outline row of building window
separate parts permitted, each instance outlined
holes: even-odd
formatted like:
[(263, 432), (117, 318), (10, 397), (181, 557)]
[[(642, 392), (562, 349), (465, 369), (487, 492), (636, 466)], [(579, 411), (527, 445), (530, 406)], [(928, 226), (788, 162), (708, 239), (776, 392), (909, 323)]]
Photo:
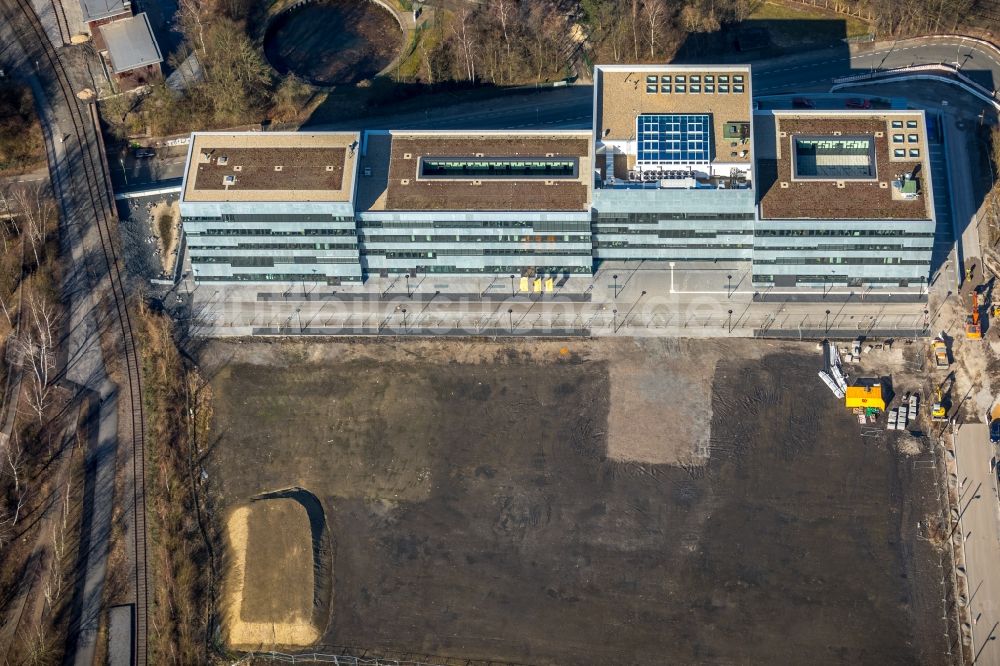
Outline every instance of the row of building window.
[(419, 222), (397, 221), (366, 221), (358, 221), (357, 226), (358, 230), (371, 229), (459, 229), (490, 228), (524, 228), (539, 232), (589, 231), (591, 223), (587, 220), (573, 221), (479, 221), (475, 220), (467, 221), (425, 221)]
[(659, 213), (635, 213), (613, 212), (598, 212), (596, 221), (598, 224), (606, 220), (623, 221), (630, 223), (656, 223), (662, 220), (681, 220), (704, 221), (731, 220), (755, 220), (754, 213), (685, 213), (681, 212)]
[(236, 273), (232, 275), (220, 276), (210, 275), (198, 276), (198, 281), (215, 281), (226, 282), (239, 281), (256, 282), (267, 281), (290, 282), (327, 282), (332, 281), (336, 283), (342, 282), (360, 282), (362, 279), (360, 275), (352, 276), (339, 276), (332, 278), (328, 276), (307, 275), (294, 273), (289, 274), (271, 273)]
[(700, 231), (684, 229), (674, 230), (642, 229), (627, 227), (602, 227), (595, 233), (601, 235), (632, 235), (663, 238), (711, 238), (748, 235), (753, 234), (751, 230)]
[(464, 236), (425, 235), (421, 236), (413, 235), (384, 235), (364, 234), (358, 236), (359, 242), (372, 243), (387, 243), (391, 242), (414, 243), (486, 243), (490, 242), (543, 243), (572, 242), (588, 242), (592, 239), (590, 235), (528, 235)]
[(195, 264), (211, 264), (215, 263), (222, 264), (228, 264), (234, 268), (251, 267), (272, 267), (277, 264), (358, 264), (358, 257), (288, 257), (282, 262), (282, 258), (255, 256), (231, 256), (197, 255), (192, 254), (191, 261)]
[(628, 241), (600, 241), (593, 244), (594, 249), (620, 249), (624, 248), (637, 250), (658, 249), (753, 249), (752, 244), (729, 244), (725, 243), (701, 244), (696, 243), (688, 244), (654, 244), (640, 243)]
[(820, 264), (833, 265), (927, 265), (927, 260), (909, 260), (896, 257), (782, 257), (773, 259), (754, 259), (754, 265), (816, 265)]
[(269, 249), (292, 250), (328, 250), (333, 249), (358, 250), (357, 243), (244, 243), (242, 242), (235, 245), (204, 245), (200, 244), (191, 246), (192, 251), (217, 250), (258, 250)]
[(893, 149), (894, 157), (899, 158), (908, 156), (914, 158), (920, 158), (920, 149), (909, 149), (908, 151), (905, 149)]
[[(354, 222), (354, 216), (341, 216), (326, 214), (315, 214), (275, 213), (277, 214), (221, 214), (222, 222), (254, 222), (273, 223), (312, 222)], [(205, 220), (220, 219), (220, 218), (190, 218)]]
[[(459, 267), (447, 265), (431, 265), (427, 266), (419, 265), (415, 268), (419, 273), (480, 274), (487, 273), (504, 275), (519, 274), (527, 267), (524, 266), (497, 266), (471, 267)], [(560, 274), (588, 274), (592, 272), (592, 266), (531, 266), (537, 275), (547, 274), (551, 275)], [(400, 274), (406, 273), (410, 270), (406, 268), (393, 267), (393, 268), (382, 269), (389, 273)]]
[[(847, 279), (848, 285), (860, 287), (869, 284), (891, 284), (905, 287), (911, 284), (920, 284), (925, 281), (923, 277), (916, 276), (911, 278), (885, 277), (871, 277)], [(839, 281), (844, 281), (846, 276), (812, 275), (794, 275), (798, 283), (821, 283), (834, 280)], [(775, 276), (768, 274), (753, 274), (752, 282), (756, 284), (765, 284), (775, 282)], [(782, 274), (781, 278), (789, 277)]]
[(327, 228), (287, 230), (271, 229), (243, 229), (222, 227), (224, 228), (211, 228), (203, 230), (192, 230), (186, 227), (185, 232), (187, 236), (354, 236), (356, 231), (350, 228), (344, 229), (331, 229)]
[(457, 249), (455, 250), (412, 251), (374, 250), (366, 252), (366, 256), (384, 256), (388, 259), (431, 259), (442, 256), (568, 256), (591, 257), (589, 250), (546, 250), (542, 251), (531, 249)]
[(805, 250), (828, 251), (834, 252), (845, 251), (931, 251), (931, 247), (912, 247), (896, 244), (889, 245), (885, 244), (818, 244), (814, 247), (805, 248), (801, 246), (781, 246), (777, 245), (759, 246), (756, 248), (758, 252), (777, 251), (801, 251)]
[(896, 237), (919, 238), (934, 238), (934, 232), (908, 232), (904, 229), (828, 229), (771, 229), (761, 228), (754, 231), (756, 237), (812, 237), (816, 236), (825, 237)]
[[(905, 127), (910, 129), (914, 129), (918, 127), (918, 120), (906, 120), (905, 123)], [(890, 123), (893, 129), (900, 129), (904, 127), (904, 121), (900, 120), (894, 120)]]

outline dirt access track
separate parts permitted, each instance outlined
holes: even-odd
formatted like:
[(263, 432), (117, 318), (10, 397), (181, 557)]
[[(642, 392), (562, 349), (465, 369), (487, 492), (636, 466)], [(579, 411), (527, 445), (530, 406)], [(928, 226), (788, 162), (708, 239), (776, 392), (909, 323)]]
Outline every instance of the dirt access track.
[(928, 442), (901, 452), (893, 433), (862, 439), (856, 420), (817, 378), (821, 358), (813, 345), (756, 341), (606, 340), (589, 341), (212, 342), (201, 353), (202, 366), (212, 379), (216, 423), (209, 469), (217, 504), (225, 511), (261, 493), (294, 486), (312, 491), (323, 503), (332, 542), (332, 604), (320, 644), (394, 654), (526, 664), (808, 663), (948, 664), (948, 625), (943, 619), (941, 554), (916, 527), (941, 511)]

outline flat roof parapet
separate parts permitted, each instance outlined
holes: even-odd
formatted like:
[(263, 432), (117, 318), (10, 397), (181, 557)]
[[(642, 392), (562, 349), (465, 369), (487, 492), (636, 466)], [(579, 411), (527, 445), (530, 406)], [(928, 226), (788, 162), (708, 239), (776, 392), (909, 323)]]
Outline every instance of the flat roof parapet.
[(403, 132), (371, 133), (366, 136), (366, 153), (361, 162), (359, 209), (370, 211), (570, 211), (589, 211), (592, 182), (590, 131), (567, 130), (563, 131), (525, 131), (514, 134), (504, 131), (452, 132)]
[(354, 183), (361, 136), (354, 132), (208, 132), (193, 134), (185, 174), (182, 199), (189, 202), (301, 202), (308, 201), (349, 202), (353, 200)]
[(765, 111), (756, 113), (754, 126), (758, 147), (757, 178), (761, 219), (923, 220), (933, 219), (933, 195), (924, 115), (921, 111)]

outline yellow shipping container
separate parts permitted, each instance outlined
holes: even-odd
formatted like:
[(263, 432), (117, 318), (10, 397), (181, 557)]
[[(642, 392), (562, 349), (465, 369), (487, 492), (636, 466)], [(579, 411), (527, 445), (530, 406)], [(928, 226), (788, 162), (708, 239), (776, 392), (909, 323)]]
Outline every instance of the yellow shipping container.
[(882, 394), (881, 386), (876, 385), (872, 386), (848, 386), (845, 396), (845, 404), (847, 408), (875, 408), (884, 411), (886, 406)]

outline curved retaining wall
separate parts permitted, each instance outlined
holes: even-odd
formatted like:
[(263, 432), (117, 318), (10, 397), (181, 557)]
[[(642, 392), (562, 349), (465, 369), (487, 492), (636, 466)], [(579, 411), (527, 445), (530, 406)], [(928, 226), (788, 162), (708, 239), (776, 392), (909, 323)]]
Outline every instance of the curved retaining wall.
[[(407, 54), (415, 27), (413, 23), (412, 15), (408, 16), (383, 0), (355, 0), (359, 2), (368, 2), (378, 5), (389, 13), (399, 25), (402, 35), (402, 42), (398, 55), (387, 65), (374, 76), (382, 76), (391, 72)], [(272, 26), (277, 19), (299, 8), (324, 1), (322, 0), (299, 0), (273, 14), (266, 23), (261, 34), (266, 41)], [(328, 87), (318, 84), (311, 84), (320, 87)]]

